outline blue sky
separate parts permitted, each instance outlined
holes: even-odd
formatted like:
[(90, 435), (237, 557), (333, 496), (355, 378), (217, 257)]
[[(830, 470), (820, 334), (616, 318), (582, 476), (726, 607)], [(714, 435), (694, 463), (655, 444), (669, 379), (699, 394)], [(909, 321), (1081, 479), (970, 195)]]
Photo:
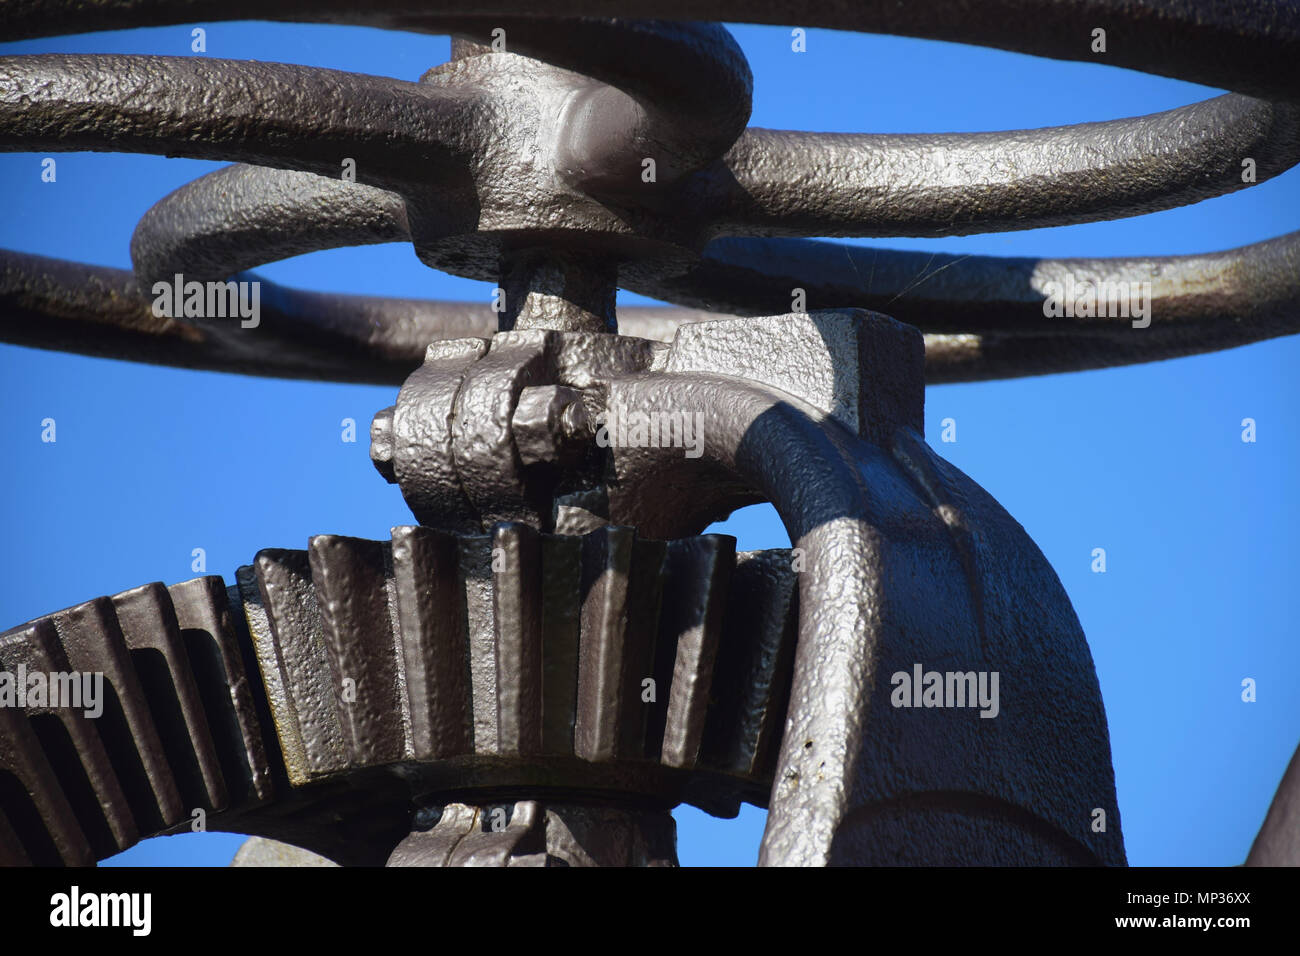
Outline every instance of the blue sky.
[[(1300, 645), (1294, 630), (1297, 509), (1293, 479), (1300, 439), (1295, 420), (1300, 339), (1292, 337), (1214, 354), (1121, 369), (928, 389), (926, 423), (929, 442), (994, 495), (1023, 524), (1057, 570), (1090, 640), (1108, 715), (1129, 862), (1138, 865), (1230, 865), (1242, 861), (1300, 734)], [(390, 526), (413, 521), (397, 490), (374, 474), (364, 437), (373, 412), (393, 402), (394, 388), (289, 382), (159, 368), (0, 345), (0, 506), (7, 538), (0, 568), (0, 630), (83, 600), (156, 580), (186, 580), (194, 547), (205, 548), (208, 571), (228, 578), (262, 547), (304, 547), (309, 535), (330, 532), (384, 539)], [(792, 53), (788, 27), (732, 27), (756, 75), (752, 125), (827, 131), (931, 132), (1029, 128), (1139, 115), (1196, 102), (1218, 91), (1093, 64), (1062, 63), (944, 43), (809, 30), (806, 53)], [(128, 243), (136, 220), (153, 202), (220, 164), (157, 157), (83, 153), (58, 155), (57, 183), (41, 183), (40, 154), (0, 154), (0, 247), (129, 269)], [(1177, 254), (1227, 249), (1300, 228), (1300, 173), (1294, 170), (1244, 192), (1132, 220), (988, 236), (863, 242), (887, 248), (1013, 256)], [(447, 39), (345, 27), (241, 23), (206, 24), (208, 56), (308, 64), (412, 80), (448, 55)], [(489, 286), (429, 271), (405, 244), (317, 253), (266, 266), (259, 273), (283, 284), (328, 291), (488, 301)], [(676, 812), (683, 864), (752, 865), (765, 816), (753, 807), (728, 822), (683, 807)], [(189, 54), (189, 25), (0, 45), (0, 55), (42, 52)], [(225, 865), (241, 838), (210, 834), (150, 840), (113, 861), (141, 865)], [(788, 539), (770, 507), (747, 508), (719, 526), (746, 548), (785, 546)], [(57, 420), (57, 443), (40, 442), (41, 419)], [(939, 422), (957, 421), (957, 442), (940, 443)], [(1259, 423), (1256, 444), (1239, 439), (1245, 416)], [(344, 418), (356, 420), (361, 441), (339, 440)], [(1244, 677), (1258, 681), (1257, 702), (1240, 700)], [(1096, 546), (1107, 551), (1107, 573), (1089, 570)]]

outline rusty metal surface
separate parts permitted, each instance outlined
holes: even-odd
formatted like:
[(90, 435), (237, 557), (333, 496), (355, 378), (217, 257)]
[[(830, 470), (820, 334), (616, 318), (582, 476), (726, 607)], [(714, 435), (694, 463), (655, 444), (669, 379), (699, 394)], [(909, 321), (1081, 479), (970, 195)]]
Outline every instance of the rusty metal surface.
[[(142, 218), (131, 243), (134, 274), (8, 252), (0, 262), (4, 340), (197, 368), (404, 385), (371, 426), (371, 457), (424, 527), (394, 529), (391, 543), (322, 534), (301, 550), (263, 550), (227, 591), (217, 578), (99, 598), (0, 635), (0, 662), (103, 672), (114, 708), (102, 723), (42, 711), (0, 712), (0, 769), (19, 784), (0, 795), (0, 853), (5, 863), (86, 863), (210, 809), (210, 825), (282, 839), (346, 865), (674, 865), (671, 807), (683, 801), (729, 817), (743, 800), (769, 808), (760, 864), (1124, 864), (1105, 713), (1088, 644), (1055, 573), (1021, 526), (923, 441), (924, 384), (1079, 370), (1191, 354), (1300, 331), (1300, 233), (1206, 256), (1071, 260), (943, 258), (809, 241), (818, 236), (954, 235), (1100, 220), (1164, 209), (1241, 189), (1240, 156), (1253, 156), (1261, 182), (1300, 162), (1300, 13), (1289, 3), (1261, 4), (1251, 16), (1193, 0), (926, 4), (835, 2), (797, 15), (808, 26), (880, 30), (1078, 59), (1061, 37), (1084, 34), (1099, 10), (1131, 32), (1111, 63), (1216, 85), (1233, 93), (1153, 116), (1034, 131), (900, 136), (747, 129), (752, 80), (740, 48), (714, 19), (782, 23), (794, 9), (775, 0), (560, 0), (539, 19), (508, 0), (358, 8), (332, 0), (216, 3), (209, 0), (17, 0), (6, 5), (5, 39), (100, 28), (247, 17), (353, 23), (456, 34), (452, 58), (413, 83), (299, 66), (186, 58), (47, 54), (0, 58), (0, 149), (137, 151), (236, 161), (164, 198)], [(500, 286), (502, 309), (266, 289), (265, 326), (253, 335), (215, 318), (158, 319), (143, 291), (172, 276), (223, 281), (271, 260), (340, 245), (408, 240), (426, 265)], [(937, 664), (1014, 686), (991, 722), (963, 710), (915, 712), (894, 705), (890, 676)], [(1065, 280), (1151, 284), (1149, 328), (1118, 318), (1047, 318), (1046, 286)], [(776, 506), (794, 549), (737, 556), (733, 539), (700, 533), (737, 507), (764, 500)], [(1249, 862), (1293, 860), (1291, 767)], [(677, 441), (608, 439), (628, 411), (678, 426)], [(614, 314), (618, 287), (688, 308)], [(356, 183), (338, 180), (342, 159), (355, 160)], [(1098, 806), (1112, 822), (1102, 833), (1089, 826)]]

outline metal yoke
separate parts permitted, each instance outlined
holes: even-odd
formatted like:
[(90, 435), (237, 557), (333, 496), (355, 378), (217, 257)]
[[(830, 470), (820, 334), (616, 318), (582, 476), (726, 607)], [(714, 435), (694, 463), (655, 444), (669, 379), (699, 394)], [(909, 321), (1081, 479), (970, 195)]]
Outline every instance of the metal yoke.
[[(918, 331), (879, 314), (847, 310), (694, 324), (680, 329), (672, 346), (594, 333), (532, 330), (437, 344), (391, 408), (376, 416), (371, 457), (401, 487), (416, 514), (437, 523), (522, 521), (551, 532), (577, 521), (635, 526), (641, 535), (668, 538), (697, 534), (741, 504), (772, 501), (791, 536), (799, 593), (798, 637), (791, 699), (760, 859), (767, 864), (1007, 862), (1047, 864), (1124, 863), (1104, 713), (1089, 648), (1053, 570), (1019, 525), (971, 480), (936, 455), (922, 439), (923, 345)], [(933, 672), (997, 680), (997, 706), (924, 709), (897, 705), (897, 676)], [(451, 422), (429, 442), (415, 437), (414, 422)], [(1094, 833), (1095, 809), (1102, 808), (1111, 825)], [(684, 437), (698, 440), (699, 456), (689, 457)]]

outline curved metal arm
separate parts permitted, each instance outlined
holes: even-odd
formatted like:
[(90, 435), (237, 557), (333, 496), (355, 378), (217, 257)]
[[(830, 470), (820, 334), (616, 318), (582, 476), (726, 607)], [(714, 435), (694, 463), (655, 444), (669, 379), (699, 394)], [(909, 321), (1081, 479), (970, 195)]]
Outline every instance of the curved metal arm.
[[(263, 376), (400, 385), (422, 361), (429, 342), (470, 337), (489, 338), (498, 328), (498, 315), (488, 304), (319, 293), (283, 287), (249, 273), (236, 278), (260, 282), (261, 312), (258, 328), (242, 329), (238, 320), (185, 320), (155, 316), (137, 278), (130, 271), (0, 250), (0, 341), (18, 345), (164, 365)], [(627, 335), (669, 342), (680, 324), (718, 318), (704, 311), (653, 306), (623, 308), (620, 321)]]
[(383, 186), (406, 185), (419, 193), (442, 174), (449, 178), (463, 171), (463, 151), (450, 132), (463, 124), (476, 99), (467, 93), (379, 77), (285, 64), (179, 57), (44, 54), (0, 59), (0, 150), (80, 150), (138, 152), (252, 163), (338, 176), (343, 158), (354, 158), (361, 181)]
[[(671, 300), (744, 314), (778, 313), (788, 306), (789, 289), (802, 281), (814, 305), (865, 303), (926, 331), (926, 382), (939, 384), (1075, 371), (1177, 357), (1235, 347), (1300, 330), (1300, 232), (1227, 252), (1153, 259), (1045, 260), (939, 256), (790, 240), (715, 243), (697, 271), (669, 280), (626, 277), (628, 287)], [(498, 318), (486, 305), (317, 293), (281, 288), (263, 279), (263, 332), (237, 334), (233, 342), (218, 344), (219, 322), (200, 327), (153, 316), (141, 287), (130, 272), (0, 250), (0, 341), (169, 365), (285, 377), (400, 384), (420, 362), (429, 341), (492, 335)], [(1048, 319), (1043, 316), (1043, 283), (1068, 271), (1083, 279), (1113, 278), (1153, 282), (1151, 327), (1134, 330), (1131, 319)], [(618, 324), (625, 335), (670, 342), (678, 326), (724, 316), (704, 308), (622, 307)], [(234, 260), (238, 249), (197, 239), (184, 262), (217, 274)], [(755, 252), (768, 242), (783, 246), (766, 267)], [(214, 266), (202, 258), (224, 253), (233, 257)], [(795, 256), (806, 248), (839, 252)]]
[[(693, 190), (715, 235), (876, 237), (963, 235), (1064, 225), (1145, 214), (1232, 192), (1286, 171), (1300, 161), (1300, 109), (1290, 103), (1273, 103), (1233, 94), (1148, 116), (1042, 129), (961, 134), (838, 134), (748, 129), (711, 176)], [(1253, 159), (1257, 179), (1243, 183), (1242, 161)]]
[(238, 318), (205, 321), (160, 317), (152, 311), (153, 298), (144, 293), (131, 272), (0, 250), (0, 342), (174, 366), (266, 376), (391, 384), (400, 384), (421, 361), (427, 344), (434, 339), (493, 334), (497, 319), (488, 307), (474, 304), (323, 294), (283, 288), (248, 273), (235, 278), (259, 283), (260, 313), (256, 327), (243, 328)]
[[(836, 827), (846, 813), (870, 694), (869, 676), (878, 657), (882, 622), (877, 612), (884, 588), (881, 561), (886, 547), (873, 519), (870, 494), (861, 471), (844, 451), (837, 423), (817, 423), (818, 413), (794, 399), (735, 379), (690, 375), (655, 374), (617, 381), (611, 386), (609, 404), (652, 414), (707, 408), (706, 461), (736, 475), (777, 508), (794, 547), (807, 557), (799, 580), (799, 634), (790, 707), (760, 859), (762, 865), (821, 865), (827, 863)], [(681, 480), (682, 458), (664, 456), (661, 449), (620, 449), (615, 464), (620, 486), (642, 488)], [(699, 514), (716, 507), (723, 485), (691, 481), (691, 509)], [(643, 528), (655, 525), (629, 501), (629, 516)], [(778, 456), (788, 467), (771, 467)]]
[[(1058, 579), (1021, 528), (971, 481), (929, 451), (916, 429), (920, 405), (861, 421), (860, 430), (894, 436), (885, 447), (856, 437), (834, 416), (782, 391), (721, 374), (666, 372), (619, 379), (610, 384), (607, 408), (653, 416), (700, 413), (704, 455), (693, 461), (671, 448), (615, 447), (610, 497), (611, 519), (636, 521), (651, 534), (669, 529), (671, 520), (696, 521), (746, 491), (775, 505), (799, 557), (799, 630), (789, 708), (759, 865), (816, 865), (889, 861), (944, 862), (942, 846), (969, 862), (1123, 863), (1120, 838), (1089, 833), (1087, 806), (1114, 806), (1113, 780), (1097, 681), (1087, 644)], [(974, 715), (916, 718), (892, 705), (889, 674), (943, 662), (954, 670), (1002, 674), (1007, 714), (997, 728)], [(894, 399), (898, 382), (873, 380), (868, 388)], [(728, 350), (721, 338), (699, 353), (707, 363)], [(1015, 595), (1037, 594), (1033, 609), (1019, 607)], [(1064, 761), (1060, 741), (1069, 737), (1071, 758)], [(805, 335), (793, 349), (815, 348)]]
[(139, 282), (146, 287), (159, 280), (170, 281), (176, 272), (198, 281), (223, 280), (236, 273), (296, 255), (339, 247), (411, 240), (404, 197), (388, 190), (305, 172), (235, 164), (185, 184), (153, 205), (138, 222), (131, 240), (131, 257)]
[[(545, 11), (551, 17), (613, 16), (798, 25), (954, 41), (1058, 59), (1104, 63), (1272, 99), (1300, 100), (1300, 77), (1294, 67), (1300, 54), (1300, 9), (1281, 0), (1229, 7), (1212, 0), (1094, 0), (1085, 6), (1064, 5), (1046, 0), (995, 0), (952, 6), (869, 0), (813, 6), (791, 0), (551, 0)], [(440, 0), (436, 13), (410, 0), (384, 0), (361, 7), (351, 0), (105, 0), (87, 6), (82, 0), (10, 0), (4, 38), (13, 39), (198, 21), (263, 19), (351, 24), (434, 33), (454, 32), (446, 21), (456, 15), (510, 16), (520, 8), (519, 0)], [(1103, 56), (1092, 50), (1093, 31), (1100, 27), (1116, 35)]]
[[(795, 289), (803, 291), (807, 310), (860, 307), (888, 314), (931, 334), (927, 339), (927, 382), (934, 384), (1082, 370), (1164, 359), (1238, 346), (1300, 331), (1300, 231), (1227, 251), (1183, 256), (1080, 259), (1031, 259), (904, 252), (794, 239), (715, 239), (694, 266), (641, 263), (623, 269), (620, 284), (636, 292), (682, 305), (744, 315), (774, 315), (789, 311)], [(1134, 292), (1129, 306), (1143, 306), (1145, 317), (1126, 309), (1104, 317), (1047, 316), (1045, 306), (1051, 292), (1070, 288), (1085, 297), (1087, 290), (1128, 289)]]

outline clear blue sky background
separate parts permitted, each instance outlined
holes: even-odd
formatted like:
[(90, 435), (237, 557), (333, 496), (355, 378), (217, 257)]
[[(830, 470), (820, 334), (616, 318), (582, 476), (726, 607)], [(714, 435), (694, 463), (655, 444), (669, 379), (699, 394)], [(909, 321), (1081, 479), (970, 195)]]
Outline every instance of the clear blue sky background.
[[(1105, 698), (1129, 861), (1136, 865), (1231, 865), (1243, 860), (1300, 733), (1300, 644), (1295, 634), (1297, 406), (1299, 338), (1288, 338), (1210, 355), (1122, 369), (928, 389), (926, 425), (929, 442), (988, 490), (1025, 526), (1059, 574), (1089, 637)], [(369, 463), (365, 437), (373, 412), (391, 403), (396, 389), (278, 381), (174, 370), (0, 345), (0, 506), (5, 539), (0, 577), (0, 629), (90, 598), (149, 582), (189, 579), (192, 548), (206, 548), (208, 571), (228, 578), (262, 547), (305, 547), (309, 535), (328, 532), (378, 538), (412, 519), (396, 488), (383, 483)], [(753, 126), (833, 131), (929, 132), (1029, 128), (1139, 115), (1195, 102), (1217, 91), (1092, 64), (1075, 64), (926, 41), (809, 31), (807, 53), (791, 53), (788, 28), (734, 26), (755, 73)], [(57, 183), (40, 182), (40, 154), (0, 155), (0, 247), (129, 269), (128, 241), (138, 216), (167, 193), (220, 164), (186, 160), (88, 153), (57, 155)], [(1300, 171), (1247, 191), (1135, 220), (956, 239), (873, 241), (883, 247), (1015, 256), (1174, 254), (1219, 250), (1273, 237), (1300, 227)], [(449, 55), (447, 39), (351, 28), (243, 23), (207, 24), (208, 56), (299, 63), (412, 80)], [(489, 287), (427, 270), (405, 244), (300, 256), (259, 270), (276, 282), (328, 291), (487, 301)], [(683, 864), (753, 864), (765, 814), (750, 807), (736, 821), (719, 821), (685, 807), (676, 811)], [(95, 52), (189, 55), (189, 25), (0, 45), (0, 53)], [(241, 838), (210, 834), (148, 840), (113, 863), (225, 865)], [(745, 510), (720, 526), (748, 549), (789, 543), (767, 506)], [(956, 419), (957, 443), (939, 443), (939, 421)], [(1108, 573), (1089, 571), (1094, 547), (1107, 549)], [(1239, 440), (1244, 417), (1258, 420), (1258, 443)], [(58, 443), (40, 442), (41, 421), (57, 419)], [(1258, 681), (1258, 702), (1240, 701), (1242, 678)], [(341, 419), (358, 422), (359, 442), (341, 442)]]

